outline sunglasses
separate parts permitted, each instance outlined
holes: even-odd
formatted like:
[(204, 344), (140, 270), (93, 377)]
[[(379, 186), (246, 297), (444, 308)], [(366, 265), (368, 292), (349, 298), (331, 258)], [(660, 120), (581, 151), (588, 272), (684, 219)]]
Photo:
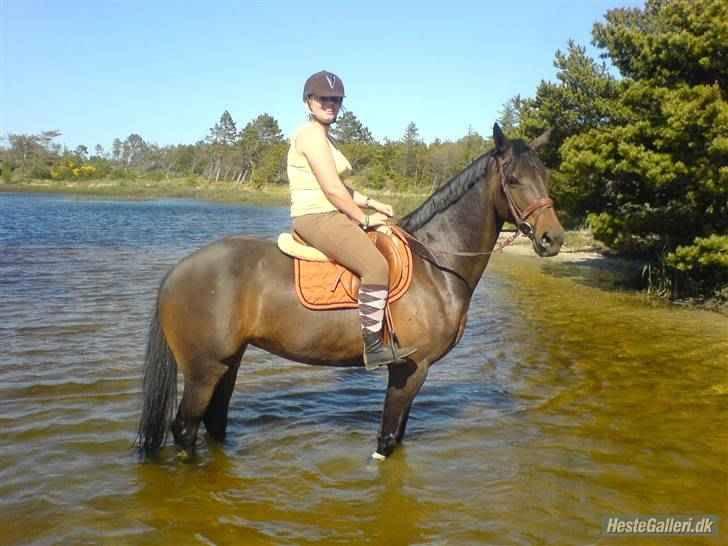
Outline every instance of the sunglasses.
[(343, 101), (343, 97), (321, 96), (315, 96), (315, 98), (319, 103), (323, 104), (330, 103), (336, 105), (341, 105)]

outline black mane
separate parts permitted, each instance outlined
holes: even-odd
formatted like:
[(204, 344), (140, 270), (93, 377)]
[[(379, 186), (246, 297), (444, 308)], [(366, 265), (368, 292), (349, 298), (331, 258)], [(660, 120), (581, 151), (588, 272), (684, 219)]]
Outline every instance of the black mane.
[(437, 214), (445, 210), (455, 203), (471, 188), (478, 182), (485, 173), (489, 159), (493, 156), (494, 149), (480, 156), (461, 172), (440, 187), (423, 203), (416, 209), (404, 217), (399, 222), (399, 226), (411, 233), (421, 227), (429, 221)]
[[(496, 153), (496, 149), (492, 149), (476, 159), (460, 173), (438, 188), (428, 199), (417, 208), (399, 221), (399, 226), (411, 233), (420, 228), (432, 219), (437, 214), (444, 211), (456, 202), (484, 176), (489, 161)], [(529, 166), (538, 169), (543, 169), (543, 165), (539, 162), (537, 157), (527, 143), (521, 139), (509, 140), (509, 148), (514, 160), (526, 161)]]

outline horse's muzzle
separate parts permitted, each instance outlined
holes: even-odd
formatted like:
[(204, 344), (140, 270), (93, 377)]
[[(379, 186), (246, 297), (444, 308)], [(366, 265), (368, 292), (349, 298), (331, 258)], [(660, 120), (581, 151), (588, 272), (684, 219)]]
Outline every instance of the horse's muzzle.
[(564, 240), (564, 233), (562, 229), (558, 229), (556, 230), (547, 230), (540, 234), (535, 234), (532, 241), (535, 252), (542, 257), (549, 257), (557, 255), (559, 252)]

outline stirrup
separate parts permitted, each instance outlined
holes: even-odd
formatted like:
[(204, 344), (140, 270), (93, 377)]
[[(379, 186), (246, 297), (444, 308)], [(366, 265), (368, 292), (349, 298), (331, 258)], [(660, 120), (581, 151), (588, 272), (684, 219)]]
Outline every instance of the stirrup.
[(415, 352), (418, 349), (410, 347), (399, 347), (394, 341), (390, 339), (389, 343), (385, 343), (381, 331), (376, 333), (365, 333), (363, 341), (363, 360), (366, 369), (371, 371), (380, 367), (395, 364), (401, 364), (405, 362), (405, 358)]
[(403, 347), (405, 348), (400, 347), (398, 343), (392, 341), (392, 348), (397, 361), (403, 360), (417, 351), (417, 347)]

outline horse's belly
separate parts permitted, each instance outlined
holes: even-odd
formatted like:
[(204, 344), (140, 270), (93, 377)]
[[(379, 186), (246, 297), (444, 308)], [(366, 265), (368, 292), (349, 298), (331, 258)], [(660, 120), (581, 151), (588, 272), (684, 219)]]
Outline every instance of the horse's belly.
[(363, 366), (362, 353), (361, 355), (362, 348), (360, 347), (358, 353), (350, 351), (345, 353), (341, 353), (334, 351), (327, 351), (318, 349), (298, 351), (293, 352), (279, 346), (269, 340), (262, 340), (251, 344), (257, 347), (277, 356), (296, 362), (314, 365), (342, 367), (352, 367)]

